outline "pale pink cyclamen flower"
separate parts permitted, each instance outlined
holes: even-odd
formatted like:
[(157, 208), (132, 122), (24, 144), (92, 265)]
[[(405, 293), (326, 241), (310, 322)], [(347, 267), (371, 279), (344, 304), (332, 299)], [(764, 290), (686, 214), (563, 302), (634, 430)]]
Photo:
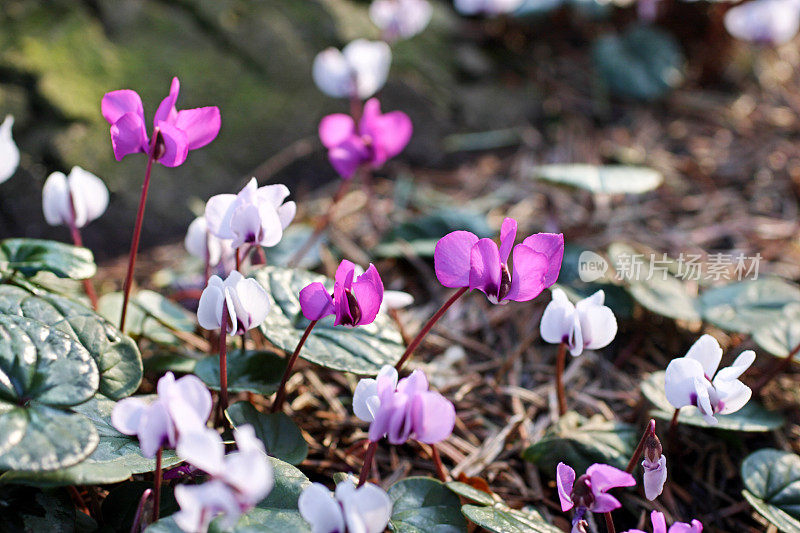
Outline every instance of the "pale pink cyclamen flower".
[(463, 15), (475, 15), (480, 14), (493, 15), (506, 14), (517, 10), (525, 0), (455, 0), (454, 5), (456, 10)]
[(20, 152), (12, 137), (12, 129), (14, 122), (14, 117), (8, 114), (0, 126), (0, 184), (9, 179), (17, 170), (20, 160)]
[(159, 448), (166, 446), (174, 449), (181, 434), (202, 430), (211, 412), (212, 402), (210, 392), (200, 379), (192, 375), (188, 375), (176, 380), (170, 371), (158, 380), (157, 389), (158, 396), (156, 400), (148, 403), (139, 398), (131, 397), (119, 401), (114, 407), (112, 414), (112, 425), (123, 434), (137, 436), (144, 456), (154, 457)]
[(366, 102), (363, 113), (357, 126), (353, 118), (345, 114), (334, 114), (324, 117), (319, 126), (319, 135), (323, 145), (328, 149), (329, 161), (337, 172), (345, 179), (351, 178), (361, 166), (366, 165), (374, 169), (380, 168), (390, 159), (401, 153), (411, 139), (413, 128), (410, 118), (404, 112), (396, 111), (382, 114), (379, 101), (373, 98)]
[(202, 260), (208, 262), (209, 266), (214, 267), (222, 265), (222, 271), (229, 274), (235, 267), (235, 250), (232, 245), (232, 240), (228, 239), (221, 239), (212, 234), (209, 230), (205, 216), (199, 216), (189, 226), (184, 241), (185, 247), (189, 254)]
[(540, 323), (540, 332), (543, 339), (547, 342), (556, 344), (564, 342), (573, 356), (578, 356), (586, 349), (598, 349), (607, 346), (614, 338), (617, 332), (617, 324), (616, 319), (611, 309), (604, 305), (604, 292), (600, 290), (574, 305), (570, 302), (566, 294), (562, 289), (557, 288), (552, 291), (552, 299), (546, 308)]
[(651, 501), (655, 500), (662, 492), (667, 478), (666, 458), (664, 455), (660, 455), (657, 460), (653, 461), (646, 456), (641, 464), (644, 470), (643, 478), (643, 482), (646, 498)]
[[(690, 524), (679, 522), (674, 523), (667, 529), (665, 518), (661, 512), (657, 511), (652, 511), (651, 516), (651, 521), (653, 525), (653, 533), (701, 533), (703, 530), (703, 526), (701, 522), (695, 519)], [(638, 529), (632, 529), (623, 533), (647, 533)]]
[(398, 381), (398, 373), (394, 367), (387, 365), (382, 368), (376, 379), (368, 378), (360, 380), (354, 393), (353, 404), (354, 413), (359, 419), (370, 423), (369, 438), (370, 442), (376, 442), (385, 436), (391, 444), (398, 445), (405, 443), (410, 438), (429, 444), (435, 444), (451, 436), (455, 422), (455, 408), (451, 402), (438, 393), (430, 390), (426, 376), (421, 370), (416, 370), (409, 376)]
[(733, 7), (725, 14), (724, 23), (727, 30), (735, 38), (760, 44), (771, 45), (780, 45), (791, 41), (800, 29), (800, 0), (754, 0)]
[(49, 225), (65, 225), (69, 227), (81, 228), (102, 215), (108, 206), (109, 198), (108, 190), (102, 180), (93, 174), (75, 165), (67, 176), (60, 172), (55, 172), (49, 175), (43, 186), (42, 193), (43, 211), (45, 219)]
[(232, 527), (241, 515), (251, 509), (267, 496), (274, 486), (274, 473), (263, 444), (256, 436), (252, 426), (246, 425), (234, 429), (234, 437), (238, 450), (225, 455), (225, 446), (218, 432), (208, 428), (194, 432), (181, 434), (176, 450), (179, 457), (210, 475), (211, 480), (201, 485), (179, 485), (175, 487), (175, 495), (181, 510), (173, 516), (177, 525), (188, 533), (205, 532), (211, 520), (220, 514), (224, 515), (221, 526), (225, 529)]
[(374, 321), (379, 311), (383, 298), (384, 289), (382, 281), (374, 265), (370, 264), (365, 273), (357, 277), (355, 276), (356, 264), (344, 259), (336, 270), (333, 296), (329, 294), (324, 285), (320, 282), (311, 283), (300, 291), (299, 296), (302, 313), (307, 320), (319, 320), (331, 314), (335, 315), (334, 325), (356, 326), (369, 324)]
[(556, 478), (561, 508), (565, 512), (575, 507), (575, 514), (573, 520), (573, 528), (582, 520), (586, 511), (597, 513), (609, 512), (621, 507), (621, 503), (614, 497), (606, 492), (613, 488), (635, 486), (635, 480), (632, 475), (614, 467), (603, 464), (594, 464), (589, 467), (585, 474), (576, 479), (576, 472), (570, 467), (562, 462), (557, 465), (557, 474)]
[(358, 39), (348, 44), (340, 51), (335, 48), (329, 48), (319, 53), (315, 58), (312, 69), (313, 79), (320, 90), (327, 95), (336, 98), (344, 98), (365, 100), (370, 97), (383, 87), (387, 79), (391, 62), (391, 49), (384, 41), (370, 41), (363, 39)]
[(218, 238), (232, 241), (234, 249), (246, 244), (270, 247), (277, 245), (283, 236), (283, 232), (293, 220), (296, 213), (296, 205), (294, 201), (284, 202), (291, 192), (285, 185), (279, 184), (258, 187), (257, 180), (253, 177), (238, 194), (221, 194), (210, 198), (206, 205), (205, 216), (209, 231)]
[(321, 483), (313, 483), (304, 489), (298, 500), (298, 508), (303, 519), (311, 525), (313, 533), (383, 533), (391, 517), (393, 505), (387, 493), (375, 484), (367, 483), (357, 489), (349, 479), (338, 483), (334, 495)]
[(225, 323), (225, 333), (240, 334), (259, 325), (265, 320), (270, 308), (269, 298), (267, 292), (255, 279), (245, 278), (237, 271), (232, 271), (224, 281), (216, 275), (211, 277), (199, 300), (197, 315), (199, 324), (207, 330), (221, 329)]
[(731, 366), (717, 371), (722, 357), (722, 349), (717, 341), (712, 336), (705, 334), (695, 342), (684, 357), (671, 360), (666, 370), (665, 381), (666, 396), (671, 405), (677, 409), (687, 406), (696, 406), (707, 423), (714, 425), (718, 422), (714, 415), (733, 413), (744, 407), (751, 397), (752, 390), (737, 379), (754, 363), (756, 355), (752, 350), (746, 350), (739, 355)]
[(400, 39), (408, 39), (422, 32), (430, 22), (433, 11), (431, 4), (426, 0), (373, 0), (369, 11), (370, 17), (374, 24), (382, 30), (384, 39), (388, 41), (394, 41)]
[[(456, 231), (448, 234), (437, 242), (434, 253), (435, 270), (437, 278), (443, 286), (453, 288), (467, 287), (471, 290), (477, 289), (483, 292), (493, 304), (507, 300), (528, 301), (539, 295), (543, 289), (555, 284), (559, 274), (564, 250), (563, 234), (539, 233), (528, 237), (514, 247), (517, 230), (517, 221), (508, 217), (503, 221), (500, 237), (500, 248), (493, 240), (486, 238), (480, 239), (472, 233), (465, 231)], [(508, 264), (513, 247), (513, 266)]]
[(188, 151), (203, 147), (215, 139), (221, 127), (221, 118), (219, 108), (214, 106), (177, 111), (175, 105), (180, 87), (179, 79), (175, 77), (172, 81), (169, 94), (160, 104), (154, 116), (154, 132), (160, 133), (154, 148), (154, 153), (150, 155), (151, 143), (148, 138), (142, 102), (140, 97), (135, 91), (126, 89), (109, 92), (102, 99), (101, 110), (104, 117), (111, 126), (110, 130), (113, 150), (117, 161), (121, 160), (129, 154), (142, 152), (152, 156), (155, 160), (167, 167), (175, 167), (180, 165), (187, 159)]

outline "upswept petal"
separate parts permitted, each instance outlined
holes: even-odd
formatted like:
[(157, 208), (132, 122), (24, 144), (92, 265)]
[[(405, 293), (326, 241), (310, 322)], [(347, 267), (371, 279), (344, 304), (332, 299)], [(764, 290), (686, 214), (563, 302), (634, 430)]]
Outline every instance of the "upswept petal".
[(358, 383), (355, 389), (353, 397), (353, 410), (356, 417), (365, 422), (372, 422), (375, 416), (376, 408), (380, 401), (378, 395), (377, 383), (376, 379), (370, 378), (363, 378)]
[(70, 200), (70, 193), (66, 175), (61, 172), (54, 172), (49, 175), (44, 184), (42, 190), (42, 203), (44, 216), (47, 223), (54, 226), (63, 224), (69, 225), (73, 219), (73, 215)]
[(348, 115), (338, 113), (325, 116), (320, 123), (318, 130), (320, 139), (323, 145), (327, 148), (333, 148), (341, 144), (348, 139), (356, 135), (355, 128), (355, 123), (352, 117)]
[(531, 300), (540, 294), (547, 285), (545, 281), (549, 267), (548, 259), (544, 254), (536, 251), (522, 244), (514, 247), (513, 256), (513, 266), (511, 280), (511, 286), (506, 299), (522, 302)]
[(303, 315), (308, 320), (318, 320), (335, 312), (334, 308), (333, 299), (323, 284), (319, 282), (314, 282), (303, 288), (299, 294), (299, 301)]
[(713, 378), (717, 370), (722, 357), (723, 351), (716, 339), (710, 335), (704, 334), (692, 345), (685, 356), (687, 358), (696, 360), (702, 365), (705, 376), (709, 379)]
[(570, 338), (573, 325), (573, 318), (575, 314), (575, 307), (569, 300), (565, 292), (559, 288), (551, 290), (552, 295), (552, 299), (545, 309), (540, 324), (540, 332), (542, 339), (549, 343), (554, 344), (560, 343)]
[(127, 89), (108, 92), (104, 95), (101, 102), (101, 112), (106, 121), (110, 124), (116, 123), (121, 117), (127, 113), (133, 113), (137, 115), (144, 121), (144, 114), (142, 101), (139, 95), (135, 91)]
[(108, 205), (109, 199), (108, 189), (100, 178), (76, 165), (71, 171), (67, 179), (71, 193), (75, 212), (75, 225), (79, 228), (96, 219), (104, 213)]
[(530, 236), (525, 239), (522, 244), (529, 247), (538, 252), (542, 253), (547, 257), (548, 265), (547, 272), (544, 278), (545, 287), (549, 287), (557, 281), (560, 271), (564, 250), (564, 241), (563, 234), (539, 233)]
[(380, 309), (383, 298), (383, 292), (384, 288), (383, 283), (374, 265), (370, 264), (366, 272), (357, 278), (352, 284), (352, 290), (361, 311), (361, 318), (357, 325), (364, 325), (372, 323), (375, 319)]
[(356, 39), (342, 49), (342, 53), (351, 71), (356, 73), (355, 80), (356, 96), (361, 99), (367, 99), (383, 87), (388, 77), (391, 61), (391, 50), (388, 44), (382, 41), (370, 41), (363, 39)]
[(200, 326), (208, 330), (218, 329), (222, 327), (222, 319), (226, 301), (221, 279), (216, 276), (212, 276), (209, 280), (208, 285), (202, 293), (199, 301), (197, 315)]
[(714, 416), (714, 412), (710, 396), (712, 389), (705, 378), (694, 378), (693, 383), (695, 391), (697, 405), (696, 406), (698, 410), (707, 422), (712, 425), (716, 425), (718, 422)]
[(323, 485), (319, 483), (313, 483), (304, 489), (298, 500), (298, 509), (303, 519), (312, 526), (312, 533), (328, 533), (332, 531), (345, 531), (345, 524), (341, 508), (331, 492)]
[(493, 297), (497, 296), (501, 281), (501, 267), (498, 247), (494, 241), (487, 238), (479, 240), (471, 249), (470, 254), (469, 286), (470, 290), (479, 289), (488, 296)]
[(225, 448), (222, 439), (217, 431), (209, 428), (204, 428), (203, 430), (189, 433), (182, 435), (177, 445), (176, 452), (178, 456), (196, 467), (213, 476), (224, 476), (226, 471), (224, 458), (225, 454)]
[(114, 123), (110, 126), (110, 132), (112, 143), (112, 147), (116, 160), (120, 161), (127, 155), (140, 152), (147, 152), (148, 148), (148, 140), (143, 118), (137, 114), (132, 112), (128, 112), (123, 115)]
[(270, 310), (270, 305), (269, 298), (265, 289), (255, 279), (249, 278), (245, 278), (236, 282), (233, 291), (234, 296), (233, 301), (236, 315), (240, 324), (247, 330), (254, 328), (263, 323)]
[(621, 507), (621, 504), (618, 499), (611, 495), (606, 493), (594, 493), (594, 501), (591, 507), (591, 511), (595, 513), (603, 513), (612, 511)]
[(175, 107), (180, 88), (180, 83), (177, 77), (173, 77), (170, 88), (169, 95), (163, 99), (158, 107), (154, 117), (154, 126), (158, 128), (159, 122), (165, 121), (164, 122), (174, 123), (177, 118), (177, 111)]
[(580, 321), (584, 347), (588, 349), (598, 349), (607, 346), (615, 338), (618, 328), (616, 319), (612, 310), (605, 306), (590, 306), (578, 311)]
[(508, 262), (508, 259), (515, 242), (518, 225), (515, 219), (506, 217), (503, 221), (500, 232), (500, 245), (499, 250), (501, 262), (505, 264)]
[(267, 203), (277, 209), (281, 206), (286, 197), (290, 196), (290, 191), (286, 185), (280, 184), (271, 184), (256, 188), (256, 194), (259, 202)]
[(379, 101), (374, 98), (366, 102), (363, 114), (359, 124), (360, 135), (368, 136), (378, 152), (376, 156), (375, 166), (380, 166), (388, 159), (398, 155), (407, 145), (413, 135), (413, 126), (409, 117), (403, 111), (397, 111), (381, 114)]
[(296, 213), (296, 203), (293, 201), (289, 201), (278, 207), (277, 212), (281, 225), (284, 230), (288, 227), (295, 217)]
[(574, 505), (571, 496), (576, 476), (575, 471), (570, 467), (562, 462), (557, 465), (556, 477), (558, 493), (562, 510), (564, 512), (570, 510)]
[(187, 135), (184, 131), (169, 123), (164, 121), (157, 122), (157, 128), (164, 144), (164, 153), (157, 161), (166, 167), (177, 167), (184, 163), (187, 157), (189, 148)]
[(7, 114), (2, 124), (0, 124), (0, 184), (8, 179), (15, 173), (20, 161), (20, 152), (12, 137), (12, 129), (14, 122), (14, 117)]
[(713, 382), (716, 387), (719, 382), (738, 379), (755, 361), (756, 355), (753, 350), (746, 350), (739, 355), (731, 366), (720, 369), (714, 377)]
[[(336, 498), (341, 502), (348, 525), (348, 532), (355, 532), (360, 530), (353, 528), (352, 524), (356, 519), (363, 528), (363, 533), (383, 533), (391, 517), (393, 505), (391, 499), (385, 491), (373, 484), (368, 483), (356, 489), (348, 480), (338, 483), (336, 490)], [(345, 491), (339, 487), (346, 487)]]
[(215, 106), (209, 106), (198, 108), (178, 111), (174, 123), (177, 128), (185, 132), (188, 144), (188, 149), (192, 150), (200, 148), (212, 142), (218, 136), (221, 126), (221, 116), (219, 108)]
[(119, 401), (114, 407), (111, 420), (114, 427), (120, 432), (126, 435), (136, 435), (140, 426), (141, 417), (148, 404), (141, 399), (133, 397), (129, 397)]
[(340, 284), (347, 289), (351, 288), (355, 272), (356, 266), (353, 262), (345, 259), (339, 265), (335, 274), (335, 282)]
[(719, 414), (729, 414), (737, 411), (746, 405), (751, 397), (752, 393), (751, 389), (739, 380), (734, 379), (732, 380), (725, 380), (714, 383), (719, 398), (720, 404)]
[(595, 463), (588, 468), (586, 472), (590, 477), (593, 492), (605, 492), (613, 488), (634, 486), (637, 483), (632, 475), (624, 471), (609, 465), (599, 463)]
[(696, 379), (704, 379), (702, 364), (697, 360), (684, 357), (673, 359), (667, 366), (665, 377), (665, 391), (667, 399), (674, 408), (679, 409), (686, 406), (693, 405), (692, 396), (696, 394), (695, 383)]
[(478, 236), (466, 231), (455, 231), (444, 236), (437, 242), (434, 252), (434, 262), (436, 277), (442, 285), (449, 288), (466, 287), (470, 285), (470, 265), (471, 249), (479, 240)]
[(237, 198), (235, 194), (220, 194), (210, 198), (206, 204), (205, 215), (209, 231), (217, 237), (221, 239), (233, 239), (233, 234), (230, 228), (230, 219), (233, 213), (232, 207)]
[(439, 393), (430, 391), (425, 391), (412, 396), (411, 415), (414, 435), (417, 440), (429, 444), (435, 444), (448, 438), (453, 430), (456, 416), (454, 405)]
[(341, 51), (331, 47), (321, 52), (315, 57), (312, 68), (312, 77), (318, 88), (327, 95), (336, 98), (348, 98), (356, 94), (356, 86), (355, 75)]
[(145, 457), (151, 458), (154, 457), (159, 448), (165, 444), (175, 446), (175, 430), (166, 408), (160, 401), (156, 401), (147, 406), (141, 414), (137, 433), (142, 453)]

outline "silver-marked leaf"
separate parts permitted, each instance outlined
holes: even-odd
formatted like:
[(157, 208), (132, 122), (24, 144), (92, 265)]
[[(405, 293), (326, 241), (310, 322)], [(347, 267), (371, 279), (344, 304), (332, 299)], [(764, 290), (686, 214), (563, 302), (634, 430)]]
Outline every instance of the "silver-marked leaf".
[[(175, 335), (175, 331), (193, 332), (196, 325), (196, 318), (185, 309), (156, 292), (144, 290), (137, 293), (130, 299), (126, 319), (126, 333), (135, 338), (142, 337), (160, 344), (175, 346), (183, 346), (183, 341)], [(121, 315), (123, 296), (121, 292), (104, 294), (98, 301), (98, 312), (113, 323), (118, 323)]]
[(421, 477), (410, 477), (396, 483), (389, 488), (388, 493), (393, 502), (393, 510), (389, 525), (390, 530), (396, 533), (453, 533), (466, 531), (466, 523), (460, 511), (460, 499), (442, 483), (431, 478)]
[[(312, 332), (300, 353), (300, 357), (327, 368), (364, 375), (376, 375), (382, 366), (396, 364), (404, 350), (402, 338), (396, 326), (387, 315), (380, 313), (372, 324), (352, 328), (333, 325), (333, 317), (329, 316), (319, 322)], [(252, 276), (265, 287), (270, 296), (271, 309), (261, 329), (267, 339), (280, 348), (289, 352), (294, 350), (309, 323), (302, 314), (298, 298), (301, 289), (313, 282), (322, 282), (332, 291), (333, 281), (311, 272), (267, 266), (256, 271)]]
[(751, 454), (742, 462), (741, 473), (745, 487), (743, 494), (758, 512), (783, 532), (794, 533), (800, 531), (800, 456), (793, 453), (772, 449), (762, 449)]
[(655, 189), (661, 185), (664, 177), (657, 171), (649, 168), (617, 165), (604, 166), (585, 164), (552, 164), (534, 167), (532, 173), (534, 178), (562, 185), (584, 189), (597, 194), (641, 194)]
[(462, 506), (461, 511), (469, 520), (489, 531), (500, 533), (559, 533), (561, 530), (547, 523), (537, 511), (530, 509), (517, 510), (511, 508), (497, 496), (479, 490), (467, 484), (459, 482), (447, 482), (446, 487), (459, 495), (480, 505), (469, 504)]
[(42, 271), (50, 272), (62, 278), (83, 279), (91, 278), (96, 272), (93, 254), (90, 250), (54, 241), (35, 239), (28, 239), (17, 238), (0, 241), (0, 271), (9, 272), (17, 271), (28, 277)]
[[(264, 249), (268, 263), (273, 265), (285, 267), (289, 262), (297, 251), (312, 237), (314, 231), (311, 226), (299, 224), (291, 224), (284, 232), (280, 242), (276, 246)], [(297, 266), (301, 268), (313, 268), (319, 264), (321, 260), (320, 257), (322, 246), (326, 239), (325, 235), (318, 237), (316, 242), (302, 258)]]
[[(752, 398), (743, 408), (736, 412), (724, 415), (715, 415), (718, 421), (716, 425), (708, 424), (695, 407), (685, 407), (680, 410), (678, 421), (688, 425), (722, 430), (748, 432), (765, 432), (780, 428), (785, 422), (784, 417), (779, 413), (766, 410), (763, 406)], [(651, 416), (664, 420), (671, 420), (674, 414), (674, 409), (667, 399), (664, 390), (664, 372), (660, 371), (651, 374), (643, 381), (641, 386), (643, 395), (657, 408), (650, 412)]]
[(741, 333), (751, 333), (785, 318), (785, 308), (790, 304), (800, 304), (800, 286), (778, 278), (759, 278), (759, 279), (736, 282), (707, 290), (700, 297), (700, 307), (703, 319), (725, 330)]
[(247, 402), (237, 402), (227, 409), (226, 414), (234, 427), (247, 424), (253, 426), (257, 437), (263, 442), (268, 454), (288, 463), (295, 465), (301, 463), (308, 456), (308, 446), (300, 430), (291, 418), (284, 413), (264, 413), (256, 410), (254, 406)]
[[(786, 305), (783, 311), (783, 317), (770, 323), (762, 325), (753, 330), (752, 335), (754, 340), (761, 348), (775, 356), (782, 357), (787, 356), (800, 345), (800, 303), (792, 303)], [(800, 358), (800, 355), (795, 354), (795, 359)]]
[[(227, 356), (228, 391), (232, 393), (245, 392), (252, 392), (265, 395), (273, 394), (279, 385), (286, 367), (286, 359), (272, 352), (264, 351), (242, 351), (238, 349), (231, 349)], [(205, 357), (196, 363), (194, 372), (208, 387), (214, 390), (219, 390), (220, 380), (219, 355)]]

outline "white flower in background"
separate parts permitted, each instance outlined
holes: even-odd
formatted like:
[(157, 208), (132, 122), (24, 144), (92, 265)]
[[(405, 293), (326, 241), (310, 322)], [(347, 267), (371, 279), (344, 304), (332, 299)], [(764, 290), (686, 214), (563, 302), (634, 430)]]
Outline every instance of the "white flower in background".
[(240, 334), (259, 325), (265, 320), (270, 308), (269, 298), (266, 291), (255, 279), (245, 278), (237, 271), (233, 271), (224, 281), (216, 275), (211, 277), (200, 298), (197, 314), (199, 325), (208, 330), (221, 329), (224, 321), (226, 325), (225, 333)]
[(541, 337), (547, 342), (555, 344), (566, 343), (572, 355), (577, 356), (581, 354), (584, 349), (598, 349), (607, 346), (614, 338), (617, 332), (617, 323), (612, 310), (604, 305), (604, 292), (601, 290), (573, 305), (562, 289), (553, 289), (552, 294), (552, 299), (546, 308), (540, 324)]
[(337, 98), (352, 98), (367, 99), (381, 89), (387, 80), (391, 62), (391, 50), (388, 44), (382, 41), (369, 41), (362, 38), (351, 42), (340, 51), (334, 48), (329, 48), (319, 53), (314, 60), (312, 71), (313, 78), (319, 89), (329, 96)]
[(464, 15), (473, 15), (480, 14), (495, 15), (509, 13), (515, 11), (522, 5), (525, 0), (454, 0), (455, 9), (460, 13)]
[(391, 500), (385, 491), (373, 484), (367, 483), (357, 489), (350, 480), (344, 480), (337, 485), (334, 495), (321, 483), (311, 483), (301, 494), (298, 501), (300, 515), (312, 526), (313, 533), (382, 533), (390, 521), (393, 506)]
[(778, 45), (786, 43), (793, 39), (800, 29), (800, 0), (754, 0), (733, 7), (725, 14), (724, 23), (726, 28), (731, 35), (738, 39), (761, 44)]
[(223, 262), (231, 262), (235, 260), (231, 239), (220, 239), (211, 233), (208, 229), (207, 221), (203, 215), (195, 219), (189, 226), (184, 242), (187, 251), (193, 256), (208, 262), (210, 266), (215, 266)]
[(55, 172), (49, 175), (44, 184), (42, 192), (43, 211), (46, 222), (54, 226), (59, 225), (80, 228), (101, 216), (106, 210), (109, 200), (109, 192), (102, 180), (93, 174), (75, 165), (67, 176), (60, 172)]
[(20, 159), (20, 153), (18, 148), (14, 142), (12, 136), (12, 127), (14, 123), (14, 117), (8, 114), (0, 127), (0, 183), (4, 182), (12, 176), (18, 167)]
[(296, 213), (296, 204), (292, 201), (284, 203), (285, 198), (291, 193), (285, 185), (280, 184), (258, 187), (256, 179), (252, 178), (238, 194), (222, 194), (212, 197), (206, 204), (205, 217), (209, 231), (220, 239), (232, 240), (232, 247), (237, 248), (245, 244), (258, 245), (268, 247), (278, 245), (283, 235), (283, 230), (291, 223)]
[(422, 32), (430, 22), (433, 11), (431, 4), (426, 0), (374, 0), (370, 7), (369, 13), (373, 23), (383, 31), (384, 38), (390, 41), (401, 39), (408, 39)]
[(712, 336), (705, 334), (695, 342), (684, 357), (671, 360), (666, 370), (665, 383), (666, 396), (671, 405), (677, 409), (687, 406), (696, 406), (708, 424), (717, 424), (715, 414), (728, 414), (738, 411), (748, 402), (752, 394), (751, 390), (738, 379), (754, 362), (756, 355), (752, 350), (746, 350), (739, 355), (731, 366), (717, 371), (722, 357), (722, 349), (717, 341)]

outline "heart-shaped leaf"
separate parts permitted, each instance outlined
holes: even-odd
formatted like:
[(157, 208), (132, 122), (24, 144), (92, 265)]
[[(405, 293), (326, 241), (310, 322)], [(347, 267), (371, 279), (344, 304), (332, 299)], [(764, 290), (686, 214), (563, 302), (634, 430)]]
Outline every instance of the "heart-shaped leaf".
[(392, 532), (399, 533), (421, 533), (436, 532), (437, 528), (443, 531), (466, 531), (466, 523), (460, 511), (460, 502), (457, 496), (439, 481), (430, 478), (420, 477), (410, 477), (396, 483), (389, 488), (388, 493), (393, 502), (393, 510), (389, 525)]
[(641, 194), (655, 189), (661, 185), (663, 177), (659, 172), (649, 168), (617, 165), (604, 166), (585, 164), (553, 164), (534, 167), (533, 172), (534, 178), (572, 187), (584, 189), (597, 194)]
[(254, 406), (247, 402), (238, 402), (229, 407), (226, 412), (229, 419), (234, 427), (249, 424), (254, 428), (256, 435), (264, 444), (268, 454), (288, 463), (295, 465), (301, 463), (308, 456), (308, 446), (300, 430), (291, 418), (282, 412), (274, 413), (263, 413), (256, 410)]
[[(143, 337), (159, 344), (178, 346), (182, 346), (183, 342), (175, 335), (175, 331), (191, 332), (195, 331), (196, 321), (194, 316), (182, 307), (154, 291), (143, 290), (135, 294), (129, 302), (126, 320), (126, 332), (135, 338)], [(121, 314), (123, 295), (120, 291), (103, 295), (98, 301), (98, 312), (113, 323), (118, 323)]]
[(560, 533), (561, 530), (547, 523), (536, 510), (521, 510), (511, 509), (499, 497), (481, 491), (467, 484), (459, 482), (447, 482), (447, 488), (459, 495), (481, 505), (473, 505), (469, 504), (462, 506), (461, 511), (469, 520), (489, 531), (500, 533)]
[(620, 96), (646, 100), (657, 99), (682, 83), (684, 78), (683, 67), (685, 61), (679, 43), (668, 33), (650, 26), (636, 25), (621, 35), (607, 35), (600, 38), (595, 42), (592, 52), (593, 59), (600, 76), (610, 91)]
[[(320, 321), (313, 330), (300, 353), (302, 358), (327, 368), (364, 375), (376, 375), (382, 366), (396, 364), (404, 350), (402, 338), (395, 324), (384, 313), (380, 313), (372, 324), (352, 328), (333, 325), (334, 320), (331, 315)], [(333, 281), (310, 272), (266, 266), (252, 274), (267, 290), (270, 296), (271, 309), (261, 329), (268, 340), (280, 348), (289, 352), (294, 350), (309, 323), (302, 314), (298, 298), (300, 290), (312, 282), (322, 282), (332, 291)]]
[(95, 361), (100, 372), (100, 392), (113, 399), (120, 399), (134, 393), (140, 385), (143, 371), (141, 357), (136, 343), (128, 337), (121, 334), (116, 327), (87, 307), (66, 297), (33, 288), (25, 289), (11, 285), (0, 285), (0, 313), (22, 316), (42, 322), (69, 335), (87, 349)]
[(5, 533), (49, 531), (55, 533), (66, 533), (74, 530), (76, 518), (76, 511), (69, 495), (65, 490), (43, 491), (30, 487), (3, 485), (0, 488), (0, 531)]
[(605, 463), (624, 469), (633, 453), (637, 440), (637, 429), (629, 424), (613, 421), (608, 421), (598, 414), (588, 419), (571, 410), (563, 416), (547, 431), (543, 437), (523, 451), (523, 458), (534, 463), (546, 472), (554, 473), (559, 462), (564, 462), (574, 467), (576, 471), (583, 472), (593, 463)]
[[(273, 394), (279, 385), (286, 367), (286, 359), (272, 352), (264, 351), (243, 351), (236, 349), (228, 351), (227, 357), (228, 391), (233, 393), (244, 392), (252, 392), (265, 395)], [(194, 373), (212, 389), (219, 390), (220, 382), (219, 355), (204, 358), (197, 362)]]
[(800, 456), (792, 453), (773, 449), (762, 449), (751, 454), (742, 462), (741, 473), (745, 487), (743, 494), (758, 512), (783, 532), (794, 533), (800, 531)]
[[(685, 424), (700, 427), (723, 430), (749, 432), (764, 432), (773, 430), (782, 426), (785, 421), (781, 414), (767, 410), (755, 400), (751, 399), (742, 409), (733, 413), (724, 415), (715, 415), (718, 421), (716, 425), (708, 424), (695, 407), (685, 407), (680, 410), (678, 421)], [(660, 371), (651, 374), (642, 383), (642, 393), (657, 408), (649, 413), (650, 415), (663, 420), (671, 420), (675, 410), (666, 398), (665, 389), (665, 372)]]
[(0, 272), (12, 272), (17, 271), (28, 277), (42, 271), (50, 272), (62, 278), (83, 279), (91, 278), (96, 272), (96, 267), (93, 256), (90, 250), (54, 241), (16, 238), (0, 241)]
[(786, 318), (784, 312), (787, 305), (800, 303), (800, 287), (779, 278), (760, 278), (755, 280), (749, 280), (733, 283), (705, 291), (700, 298), (700, 306), (703, 319), (725, 330), (743, 333), (750, 333)]

